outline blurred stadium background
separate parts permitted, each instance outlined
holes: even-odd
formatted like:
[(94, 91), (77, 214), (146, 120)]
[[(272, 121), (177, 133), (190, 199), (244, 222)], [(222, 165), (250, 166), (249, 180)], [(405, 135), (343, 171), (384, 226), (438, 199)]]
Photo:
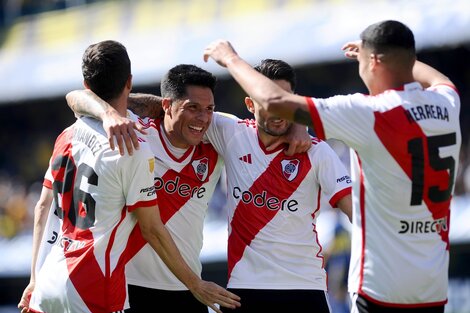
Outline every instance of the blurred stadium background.
[[(33, 208), (38, 198), (43, 178), (56, 136), (75, 119), (65, 102), (64, 95), (70, 90), (82, 88), (81, 55), (89, 44), (106, 39), (118, 40), (127, 47), (132, 61), (135, 92), (159, 93), (158, 81), (165, 71), (179, 63), (195, 64), (215, 73), (220, 78), (216, 95), (217, 110), (233, 113), (241, 117), (248, 117), (243, 104), (244, 93), (225, 71), (212, 62), (204, 63), (202, 57), (203, 48), (214, 39), (223, 38), (230, 40), (245, 59), (254, 64), (264, 58), (284, 59), (296, 68), (298, 76), (298, 93), (325, 97), (337, 94), (366, 91), (357, 74), (356, 64), (343, 58), (340, 48), (346, 41), (357, 39), (360, 31), (373, 22), (385, 19), (397, 19), (407, 24), (415, 33), (419, 58), (437, 68), (451, 78), (458, 87), (462, 100), (461, 123), (463, 143), (451, 217), (451, 252), (449, 301), (445, 313), (470, 313), (470, 154), (469, 138), (470, 122), (470, 0), (361, 0), (129, 0), (125, 1), (59, 0), (0, 0), (0, 307), (0, 313), (18, 312), (15, 306), (29, 278)], [(342, 216), (328, 208), (320, 215), (319, 232), (328, 260), (329, 286), (334, 313), (346, 312), (345, 289), (349, 244), (349, 229)], [(224, 285), (226, 278), (225, 262), (226, 222), (223, 196), (224, 186), (220, 185), (210, 205), (203, 252), (204, 276)], [(347, 163), (346, 149), (338, 142), (329, 142)]]

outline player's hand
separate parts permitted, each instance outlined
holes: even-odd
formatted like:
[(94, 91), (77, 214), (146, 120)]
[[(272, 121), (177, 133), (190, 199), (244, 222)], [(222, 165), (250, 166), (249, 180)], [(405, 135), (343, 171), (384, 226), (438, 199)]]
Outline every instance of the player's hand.
[(345, 44), (342, 48), (343, 52), (344, 50), (344, 55), (348, 58), (353, 59), (357, 59), (360, 49), (361, 45), (361, 41), (359, 40), (357, 41), (349, 42)]
[(30, 312), (29, 307), (31, 295), (34, 289), (35, 285), (35, 283), (34, 282), (30, 282), (23, 292), (22, 296), (17, 306), (21, 313), (25, 313)]
[(211, 43), (205, 48), (203, 58), (206, 63), (210, 57), (220, 65), (226, 67), (228, 62), (233, 58), (239, 56), (235, 50), (232, 46), (229, 41), (223, 40), (218, 40)]
[(198, 300), (206, 305), (216, 312), (219, 313), (223, 313), (217, 305), (233, 309), (240, 306), (240, 297), (220, 286), (212, 282), (201, 280), (199, 284), (195, 289), (191, 290), (192, 293)]
[(132, 155), (134, 149), (139, 150), (139, 143), (137, 135), (135, 131), (137, 131), (143, 134), (146, 134), (146, 132), (141, 125), (127, 118), (121, 116), (114, 110), (107, 110), (103, 117), (103, 126), (108, 136), (110, 147), (113, 151), (115, 148), (115, 140), (117, 144), (120, 154), (123, 155), (125, 154), (124, 144), (130, 156)]
[(294, 123), (291, 127), (289, 131), (285, 135), (281, 136), (274, 142), (270, 145), (266, 147), (266, 151), (271, 151), (275, 150), (278, 146), (282, 144), (286, 144), (288, 149), (283, 152), (288, 156), (291, 156), (298, 153), (303, 153), (308, 151), (312, 145), (312, 140), (308, 132), (306, 126)]

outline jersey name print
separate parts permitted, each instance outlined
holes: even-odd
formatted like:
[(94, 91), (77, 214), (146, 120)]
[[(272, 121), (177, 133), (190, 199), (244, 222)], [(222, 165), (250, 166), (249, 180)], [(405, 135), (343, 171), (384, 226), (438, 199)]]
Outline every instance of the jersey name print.
[[(449, 249), (447, 220), (450, 216), (450, 207), (451, 193), (453, 189), (455, 173), (455, 160), (450, 157), (443, 159), (439, 157), (439, 148), (456, 144), (456, 132), (433, 136), (426, 136), (414, 119), (410, 121), (407, 117), (406, 111), (401, 106), (382, 113), (374, 112), (376, 121), (374, 129), (381, 142), (390, 154), (396, 161), (412, 182), (410, 205), (420, 205), (424, 201), (434, 220), (444, 227), (435, 228)], [(445, 161), (444, 167), (440, 168), (440, 161)], [(400, 134), (394, 131), (398, 127)], [(428, 151), (427, 155), (423, 151)]]
[[(353, 226), (359, 232), (353, 232), (349, 278), (349, 291), (359, 293), (367, 299), (390, 306), (407, 307), (442, 305), (447, 302), (448, 269), (449, 263), (449, 234), (450, 206), (456, 177), (461, 141), (459, 118), (460, 100), (456, 90), (449, 86), (439, 85), (425, 89), (417, 82), (404, 85), (400, 90), (388, 90), (376, 96), (357, 94), (320, 99), (307, 98), (316, 132), (326, 138), (340, 139), (356, 151), (352, 154), (353, 204)], [(399, 286), (391, 291), (390, 286)]]
[[(128, 308), (124, 270), (126, 261), (125, 246), (136, 220), (130, 213), (137, 207), (152, 206), (156, 204), (155, 194), (143, 190), (153, 189), (153, 174), (149, 165), (153, 160), (149, 147), (143, 143), (141, 150), (132, 157), (120, 156), (118, 152), (110, 149), (100, 122), (89, 118), (82, 118), (62, 133), (56, 141), (47, 176), (53, 191), (53, 204), (47, 225), (41, 245), (47, 245), (51, 248), (38, 265), (37, 283), (31, 299), (31, 308), (39, 312), (111, 312)], [(58, 236), (46, 238), (55, 232)]]

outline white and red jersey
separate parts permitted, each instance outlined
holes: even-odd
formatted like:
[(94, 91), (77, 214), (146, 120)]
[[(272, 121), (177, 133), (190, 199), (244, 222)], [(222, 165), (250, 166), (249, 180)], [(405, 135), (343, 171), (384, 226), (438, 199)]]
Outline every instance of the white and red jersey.
[(346, 168), (328, 144), (313, 137), (313, 145), (307, 153), (286, 156), (282, 148), (268, 153), (258, 137), (255, 120), (243, 120), (216, 113), (207, 132), (207, 137), (224, 159), (227, 178), (227, 205), (229, 212), (228, 253), (228, 287), (233, 288), (266, 289), (302, 289), (323, 290), (327, 289), (322, 250), (316, 231), (316, 220), (320, 212), (320, 198), (325, 196), (334, 208), (339, 199), (350, 192), (350, 180)]
[[(57, 138), (50, 164), (51, 184), (55, 196), (52, 209), (59, 218), (60, 230), (55, 238), (49, 252), (40, 263), (34, 291), (32, 295), (30, 305), (34, 312), (112, 312), (128, 308), (124, 269), (128, 258), (125, 253), (130, 234), (136, 223), (136, 218), (130, 213), (136, 208), (157, 205), (153, 182), (154, 157), (146, 143), (132, 156), (120, 156), (119, 152), (111, 150), (101, 122), (85, 117), (78, 120)], [(47, 228), (44, 233), (49, 234)]]
[[(176, 157), (170, 150), (164, 138), (161, 120), (139, 119), (140, 123), (145, 126), (148, 133), (146, 138), (155, 156), (155, 187), (159, 201), (159, 207), (162, 220), (172, 236), (180, 252), (187, 263), (196, 274), (201, 275), (202, 267), (200, 255), (203, 245), (203, 233), (204, 221), (208, 208), (208, 203), (212, 196), (220, 176), (223, 163), (222, 159), (211, 145), (202, 143), (191, 147), (180, 157)], [(132, 248), (136, 254), (126, 267), (126, 276), (129, 284), (150, 288), (166, 290), (187, 290), (187, 287), (176, 278), (149, 244), (142, 241), (140, 245), (134, 244)]]
[(440, 85), (425, 89), (417, 82), (404, 85), (400, 90), (388, 90), (381, 94), (374, 96), (359, 94), (332, 97), (327, 99), (306, 98), (317, 135), (321, 138), (335, 138), (341, 140), (356, 151), (352, 155), (353, 202), (352, 253), (349, 280), (349, 291), (356, 292), (377, 303), (400, 307), (414, 307), (444, 304), (447, 298), (449, 251), (449, 229), (450, 207), (458, 165), (461, 140), (459, 121), (460, 101), (456, 90), (446, 85)]

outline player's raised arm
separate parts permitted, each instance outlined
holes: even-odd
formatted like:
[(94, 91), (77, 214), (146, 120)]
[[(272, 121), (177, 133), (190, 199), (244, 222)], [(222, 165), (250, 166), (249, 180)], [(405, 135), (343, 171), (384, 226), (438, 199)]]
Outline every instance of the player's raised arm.
[(446, 76), (437, 70), (430, 66), (420, 61), (416, 61), (413, 68), (413, 75), (414, 79), (422, 84), (425, 88), (436, 85), (443, 84), (451, 86), (455, 88), (455, 86), (451, 80)]
[(267, 111), (280, 117), (286, 119), (305, 125), (312, 126), (312, 121), (307, 102), (305, 97), (289, 93), (278, 86), (269, 79), (252, 68), (253, 67), (240, 57), (228, 41), (218, 40), (210, 44), (204, 51), (204, 59), (207, 63), (209, 57), (214, 59), (220, 65), (226, 67), (233, 77), (245, 91), (245, 92), (263, 107)]

